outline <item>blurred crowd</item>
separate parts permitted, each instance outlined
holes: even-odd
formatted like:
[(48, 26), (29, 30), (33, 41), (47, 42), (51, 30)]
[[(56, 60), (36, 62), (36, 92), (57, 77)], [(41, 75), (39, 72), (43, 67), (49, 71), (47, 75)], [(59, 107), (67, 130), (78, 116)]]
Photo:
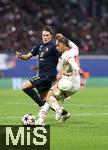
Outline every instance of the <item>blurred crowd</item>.
[(58, 32), (60, 32), (69, 38), (79, 46), (80, 50), (80, 54), (106, 55), (108, 54), (108, 1), (106, 0), (59, 0), (61, 1), (55, 0), (24, 0), (26, 1), (20, 0), (1, 0), (0, 3), (0, 53), (4, 52), (15, 53), (15, 51), (20, 49), (29, 50), (40, 40), (41, 29), (46, 25), (51, 25)]

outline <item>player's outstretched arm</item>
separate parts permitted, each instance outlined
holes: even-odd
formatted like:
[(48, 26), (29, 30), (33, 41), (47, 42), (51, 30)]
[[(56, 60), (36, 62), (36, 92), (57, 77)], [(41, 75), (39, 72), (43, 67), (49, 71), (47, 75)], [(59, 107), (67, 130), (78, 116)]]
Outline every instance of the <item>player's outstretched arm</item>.
[(23, 54), (17, 51), (16, 53), (16, 57), (24, 60), (27, 60), (32, 57), (32, 53), (30, 52), (26, 54)]

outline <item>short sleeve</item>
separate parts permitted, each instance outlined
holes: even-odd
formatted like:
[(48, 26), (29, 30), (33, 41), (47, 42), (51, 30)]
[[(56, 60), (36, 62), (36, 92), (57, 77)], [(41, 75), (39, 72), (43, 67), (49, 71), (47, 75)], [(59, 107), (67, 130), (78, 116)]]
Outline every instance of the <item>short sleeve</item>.
[(31, 50), (32, 55), (34, 56), (38, 55), (39, 47), (40, 49), (41, 44), (37, 44), (39, 45), (34, 46)]

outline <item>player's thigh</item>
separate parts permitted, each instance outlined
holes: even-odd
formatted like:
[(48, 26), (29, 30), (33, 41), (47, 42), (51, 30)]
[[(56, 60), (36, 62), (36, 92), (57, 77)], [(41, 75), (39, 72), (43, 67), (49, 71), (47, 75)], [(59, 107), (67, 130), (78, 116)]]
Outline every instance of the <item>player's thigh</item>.
[(66, 77), (65, 79), (65, 77), (60, 80), (59, 80), (58, 84), (58, 88), (62, 91), (64, 92), (73, 93), (79, 89), (80, 87), (80, 77), (79, 76), (75, 77), (77, 76), (73, 77), (69, 78), (71, 77)]
[(66, 78), (67, 79), (63, 78), (60, 80), (59, 79), (58, 86), (58, 87), (60, 90), (65, 92), (66, 91), (71, 91), (73, 86), (73, 82), (70, 80)]
[(63, 78), (57, 82), (56, 85), (51, 88), (53, 92), (55, 97), (59, 100), (60, 99), (64, 99), (70, 96), (71, 95), (73, 95), (71, 94), (76, 92), (76, 91), (75, 87), (72, 81), (67, 78)]
[[(41, 92), (42, 93), (45, 94), (42, 92), (44, 92), (48, 91), (51, 87), (51, 82), (47, 76), (45, 75), (39, 75), (41, 76), (33, 77), (29, 80), (31, 83), (34, 89), (35, 87), (40, 95)], [(42, 95), (42, 94), (41, 94), (41, 95)]]

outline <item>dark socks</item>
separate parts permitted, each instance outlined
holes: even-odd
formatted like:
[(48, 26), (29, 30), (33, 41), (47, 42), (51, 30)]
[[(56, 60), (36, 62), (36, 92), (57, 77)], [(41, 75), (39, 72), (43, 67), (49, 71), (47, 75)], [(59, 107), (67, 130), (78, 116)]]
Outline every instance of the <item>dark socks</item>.
[(40, 107), (42, 107), (43, 106), (45, 102), (42, 100), (41, 99), (38, 95), (36, 91), (32, 88), (27, 88), (22, 90), (33, 99), (39, 106)]

